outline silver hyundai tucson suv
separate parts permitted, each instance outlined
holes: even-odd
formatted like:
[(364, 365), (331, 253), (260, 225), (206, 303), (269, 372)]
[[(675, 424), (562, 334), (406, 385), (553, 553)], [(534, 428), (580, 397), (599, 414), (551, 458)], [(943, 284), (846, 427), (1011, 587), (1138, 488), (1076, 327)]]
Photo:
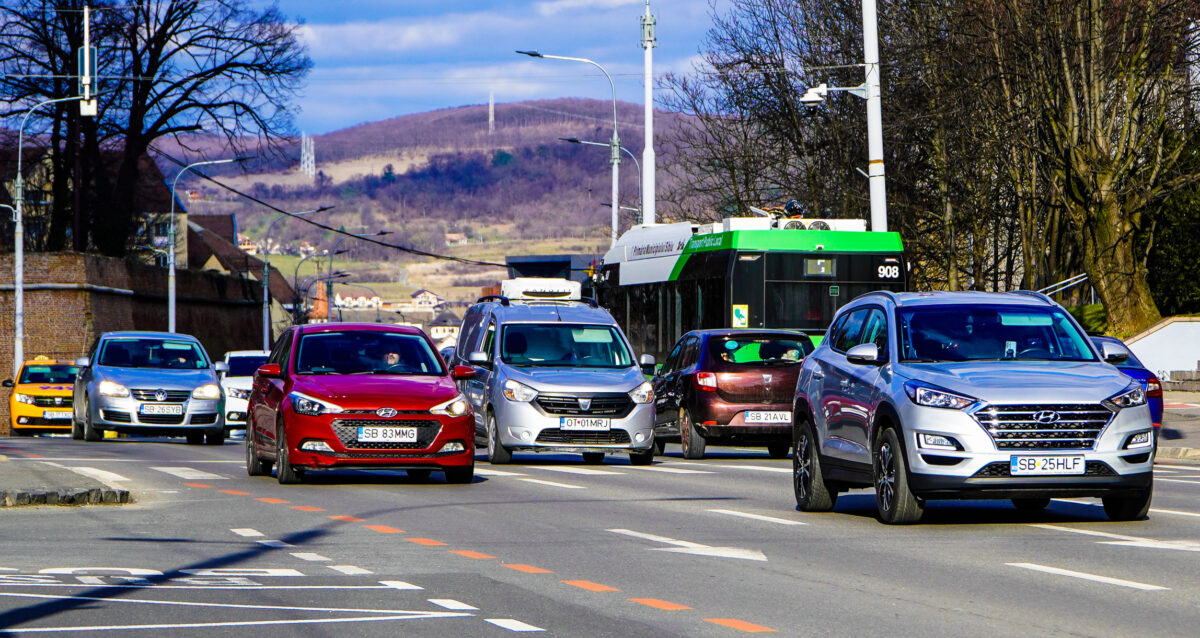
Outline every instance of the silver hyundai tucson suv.
[(1009, 499), (1020, 510), (1043, 510), (1054, 497), (1099, 497), (1112, 520), (1136, 520), (1146, 517), (1152, 496), (1153, 426), (1143, 387), (1111, 365), (1127, 359), (1130, 351), (1111, 343), (1098, 349), (1066, 310), (1041, 294), (964, 292), (914, 293), (879, 292), (860, 296), (839, 310), (822, 344), (804, 362), (796, 390), (794, 428), (794, 490), (799, 510), (831, 511), (840, 491), (873, 485), (880, 521), (895, 524), (919, 522), (927, 499)]

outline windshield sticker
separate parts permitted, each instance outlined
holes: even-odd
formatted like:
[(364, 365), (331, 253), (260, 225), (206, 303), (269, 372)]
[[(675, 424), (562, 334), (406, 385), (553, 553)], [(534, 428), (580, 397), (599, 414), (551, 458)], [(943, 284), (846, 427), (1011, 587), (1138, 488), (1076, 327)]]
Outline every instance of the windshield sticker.
[(739, 342), (730, 340), (726, 342), (724, 346), (726, 349), (733, 350), (739, 348)]

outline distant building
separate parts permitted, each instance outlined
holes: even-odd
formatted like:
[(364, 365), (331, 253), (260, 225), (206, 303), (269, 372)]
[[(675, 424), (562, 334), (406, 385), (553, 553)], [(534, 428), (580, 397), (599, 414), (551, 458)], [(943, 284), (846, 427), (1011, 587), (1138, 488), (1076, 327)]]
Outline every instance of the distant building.
[(443, 311), (429, 323), (428, 332), (430, 336), (438, 345), (439, 349), (449, 346), (456, 345), (462, 319), (450, 311)]
[(450, 246), (456, 246), (466, 244), (468, 240), (466, 235), (462, 233), (445, 233), (444, 235), (445, 243)]
[(251, 238), (243, 234), (239, 234), (237, 245), (239, 249), (250, 255), (257, 255), (259, 251), (258, 244), (254, 242)]
[(445, 299), (434, 293), (425, 289), (421, 289), (411, 294), (412, 306), (419, 309), (422, 308), (432, 309), (445, 302)]

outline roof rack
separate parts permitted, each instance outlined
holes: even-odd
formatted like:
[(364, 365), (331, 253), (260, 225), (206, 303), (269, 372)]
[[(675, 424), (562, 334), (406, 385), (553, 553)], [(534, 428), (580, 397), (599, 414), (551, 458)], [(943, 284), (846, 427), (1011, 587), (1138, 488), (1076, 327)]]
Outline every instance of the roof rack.
[(1045, 294), (1037, 291), (1023, 290), (1017, 290), (1012, 293), (1033, 297), (1041, 300), (1050, 304), (1054, 304), (1055, 302)]
[(487, 295), (477, 299), (476, 303), (483, 303), (495, 301), (499, 301), (502, 306), (509, 306), (511, 303), (509, 298), (501, 295)]

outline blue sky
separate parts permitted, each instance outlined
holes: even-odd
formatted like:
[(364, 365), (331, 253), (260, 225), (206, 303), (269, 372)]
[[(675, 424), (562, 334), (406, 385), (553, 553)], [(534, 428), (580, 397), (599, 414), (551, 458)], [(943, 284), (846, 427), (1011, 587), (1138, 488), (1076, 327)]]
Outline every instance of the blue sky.
[[(434, 109), (487, 102), (489, 90), (494, 90), (497, 103), (563, 97), (610, 98), (612, 92), (600, 72), (585, 64), (517, 56), (515, 49), (535, 49), (544, 53), (595, 59), (613, 75), (619, 99), (642, 104), (642, 59), (640, 18), (645, 0), (447, 0), (433, 1), (381, 0), (280, 0), (279, 7), (290, 18), (304, 21), (302, 32), (315, 65), (300, 104), (299, 127), (313, 135), (365, 122)], [(658, 18), (655, 74), (688, 70), (711, 23), (707, 0), (651, 0), (652, 11)], [(728, 0), (716, 0), (718, 8), (728, 6)]]

